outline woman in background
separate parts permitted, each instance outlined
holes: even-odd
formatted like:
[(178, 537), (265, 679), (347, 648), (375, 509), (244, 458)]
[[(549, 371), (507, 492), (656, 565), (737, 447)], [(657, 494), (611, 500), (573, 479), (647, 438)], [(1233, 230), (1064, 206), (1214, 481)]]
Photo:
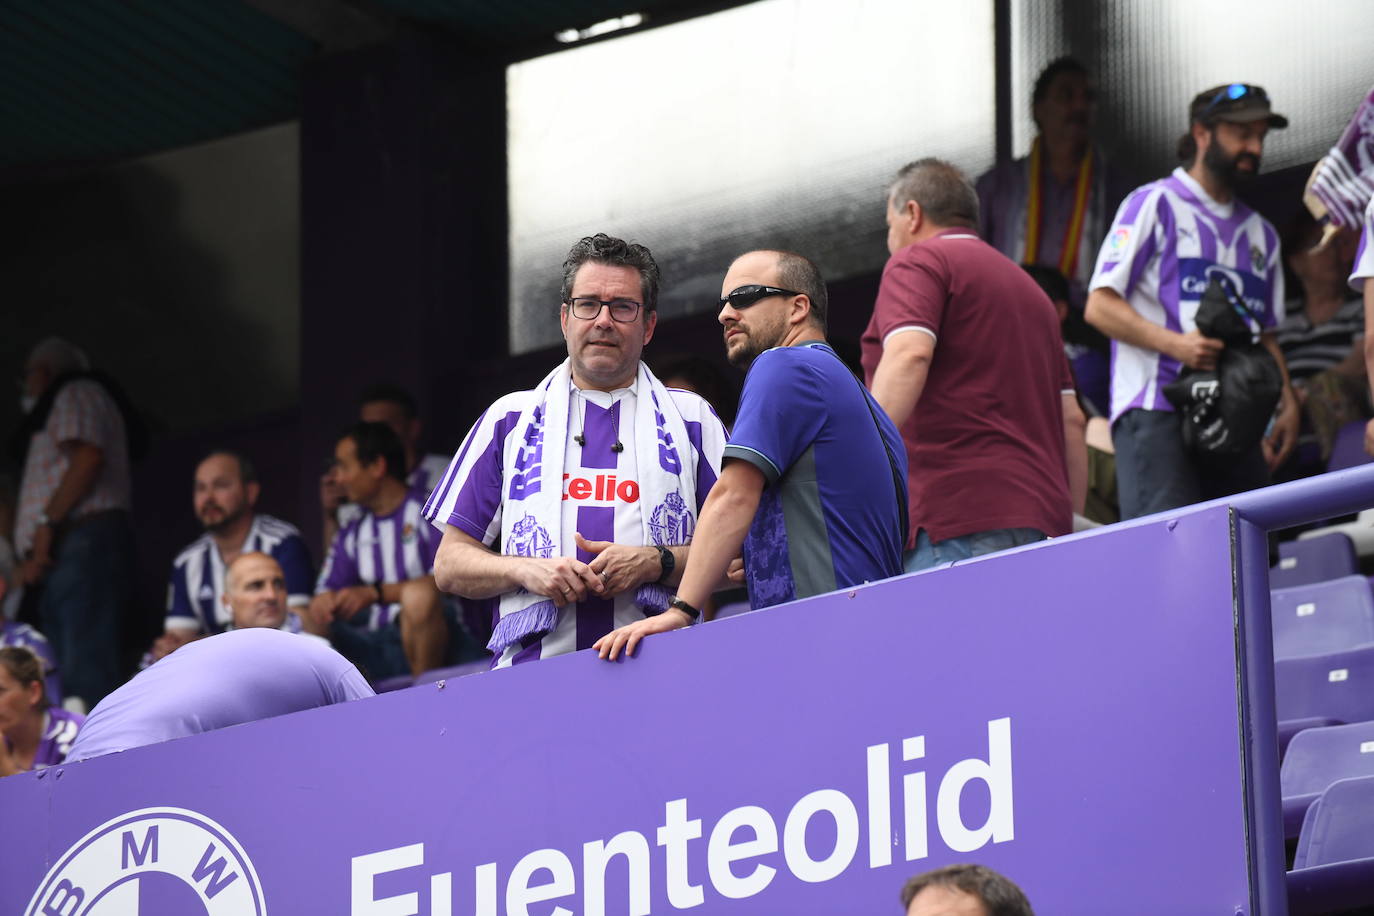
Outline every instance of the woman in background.
[(42, 662), (31, 650), (21, 647), (0, 648), (0, 777), (61, 764), (65, 759), (85, 717), (50, 705), (45, 693)]

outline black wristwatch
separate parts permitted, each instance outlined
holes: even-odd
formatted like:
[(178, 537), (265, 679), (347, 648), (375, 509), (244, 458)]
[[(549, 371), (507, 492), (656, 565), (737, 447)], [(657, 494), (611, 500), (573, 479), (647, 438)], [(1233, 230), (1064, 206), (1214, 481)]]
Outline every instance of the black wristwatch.
[(699, 620), (701, 611), (679, 597), (675, 595), (667, 601), (668, 607), (677, 609), (687, 614), (693, 623)]
[(661, 566), (661, 572), (657, 581), (661, 583), (667, 580), (675, 568), (675, 557), (671, 550), (664, 546), (660, 545), (654, 545), (659, 554), (659, 558)]

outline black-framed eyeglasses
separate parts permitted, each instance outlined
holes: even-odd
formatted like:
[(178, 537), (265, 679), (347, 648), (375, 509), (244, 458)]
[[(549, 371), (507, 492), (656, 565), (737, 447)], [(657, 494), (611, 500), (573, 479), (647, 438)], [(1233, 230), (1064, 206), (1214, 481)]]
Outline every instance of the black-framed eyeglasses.
[(583, 320), (594, 320), (599, 316), (603, 307), (608, 308), (612, 319), (620, 323), (630, 323), (636, 319), (642, 306), (639, 302), (627, 299), (600, 300), (588, 297), (579, 297), (567, 301), (573, 316)]
[(720, 299), (718, 304), (721, 309), (728, 303), (735, 309), (743, 309), (753, 305), (763, 299), (775, 296), (798, 296), (802, 293), (771, 286), (754, 284), (739, 287)]
[(1267, 105), (1269, 101), (1266, 91), (1261, 87), (1239, 83), (1234, 83), (1221, 88), (1199, 115), (1199, 119), (1204, 119), (1221, 105), (1238, 101), (1247, 97), (1252, 97)]

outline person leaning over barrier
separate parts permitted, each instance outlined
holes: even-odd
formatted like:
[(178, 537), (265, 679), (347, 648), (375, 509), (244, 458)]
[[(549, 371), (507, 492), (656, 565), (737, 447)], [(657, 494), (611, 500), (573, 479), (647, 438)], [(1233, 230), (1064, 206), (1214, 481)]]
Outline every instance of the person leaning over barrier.
[(896, 427), (825, 341), (827, 293), (818, 269), (807, 258), (788, 252), (766, 250), (747, 253), (734, 260), (723, 282), (720, 315), (728, 358), (737, 366), (748, 367), (737, 420), (725, 449), (721, 476), (703, 508), (691, 557), (669, 612), (619, 628), (596, 642), (600, 657), (615, 661), (622, 649), (630, 655), (644, 636), (689, 625), (742, 549), (751, 606), (756, 609), (901, 574), (907, 500), (905, 453)]

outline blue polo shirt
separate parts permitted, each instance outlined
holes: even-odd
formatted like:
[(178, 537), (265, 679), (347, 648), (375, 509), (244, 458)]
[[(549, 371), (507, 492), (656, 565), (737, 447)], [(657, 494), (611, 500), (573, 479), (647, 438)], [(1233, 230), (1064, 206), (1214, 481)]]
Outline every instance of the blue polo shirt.
[(756, 609), (897, 575), (902, 572), (901, 514), (907, 507), (907, 457), (898, 431), (882, 409), (829, 346), (817, 341), (768, 350), (756, 357), (746, 377), (737, 420), (724, 453), (725, 458), (746, 460), (761, 470), (768, 482), (743, 547), (750, 606)]

